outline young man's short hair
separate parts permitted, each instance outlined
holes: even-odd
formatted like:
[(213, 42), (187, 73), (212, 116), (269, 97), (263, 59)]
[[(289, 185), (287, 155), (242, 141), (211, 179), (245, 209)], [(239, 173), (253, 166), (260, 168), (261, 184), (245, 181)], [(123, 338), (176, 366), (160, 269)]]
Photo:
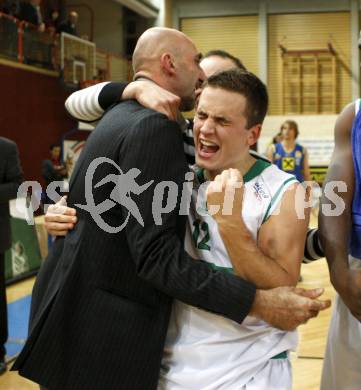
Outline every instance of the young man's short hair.
[(220, 88), (232, 92), (238, 93), (246, 98), (246, 106), (245, 115), (247, 119), (247, 128), (250, 128), (258, 124), (262, 124), (268, 109), (268, 95), (266, 86), (257, 76), (250, 72), (237, 69), (231, 69), (233, 70), (224, 71), (216, 74), (210, 77), (204, 83), (203, 88), (208, 87)]

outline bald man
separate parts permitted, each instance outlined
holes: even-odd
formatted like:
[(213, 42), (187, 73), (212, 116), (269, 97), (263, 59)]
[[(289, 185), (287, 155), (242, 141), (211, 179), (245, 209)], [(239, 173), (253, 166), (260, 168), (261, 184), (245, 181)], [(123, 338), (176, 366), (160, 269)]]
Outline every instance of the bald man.
[[(287, 290), (256, 290), (254, 285), (232, 274), (212, 269), (204, 261), (195, 261), (184, 252), (185, 216), (180, 216), (180, 201), (188, 168), (183, 150), (182, 127), (185, 123), (180, 116), (178, 123), (157, 112), (145, 108), (132, 99), (116, 106), (105, 115), (89, 138), (73, 173), (68, 200), (68, 205), (77, 209), (78, 222), (74, 230), (65, 237), (56, 240), (49, 256), (39, 274), (34, 288), (29, 338), (14, 367), (22, 375), (52, 390), (120, 390), (156, 390), (173, 298), (241, 323), (249, 313), (279, 327), (292, 328), (314, 315), (309, 309), (309, 300)], [(181, 110), (193, 108), (196, 89), (205, 76), (199, 65), (200, 56), (192, 42), (183, 34), (175, 30), (154, 28), (143, 33), (136, 47), (133, 60), (136, 79), (148, 79), (179, 97)], [(111, 181), (128, 187), (130, 199), (139, 213), (110, 200), (114, 187)], [(85, 192), (84, 177), (92, 190)], [(166, 199), (163, 192), (174, 195)], [(93, 201), (98, 206), (88, 207)], [(163, 186), (166, 181), (169, 191)], [(173, 207), (166, 207), (173, 201)]]
[(74, 11), (69, 12), (69, 13), (67, 21), (64, 22), (60, 24), (57, 30), (58, 33), (64, 32), (73, 35), (78, 36), (77, 27), (77, 25), (79, 17), (78, 13)]

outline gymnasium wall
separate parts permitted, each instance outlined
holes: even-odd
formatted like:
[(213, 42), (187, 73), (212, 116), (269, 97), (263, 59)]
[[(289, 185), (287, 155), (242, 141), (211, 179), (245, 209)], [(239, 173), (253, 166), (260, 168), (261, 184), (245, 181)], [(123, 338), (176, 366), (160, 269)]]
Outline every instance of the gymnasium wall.
[[(351, 67), (350, 14), (346, 12), (334, 12), (330, 13), (307, 13), (268, 15), (268, 87), (270, 98), (269, 114), (274, 115), (282, 115), (282, 58), (279, 44), (283, 45), (287, 50), (298, 50), (327, 49), (327, 43), (331, 42), (337, 54), (336, 78), (337, 82), (337, 109), (338, 113), (351, 99), (351, 80), (352, 76)], [(248, 69), (259, 75), (259, 51), (258, 28), (258, 15), (250, 16), (236, 16), (193, 18), (185, 18), (180, 21), (181, 30), (192, 38), (200, 51), (205, 52), (218, 47), (228, 51), (242, 60)]]
[(79, 14), (78, 30), (79, 36), (86, 35), (90, 37), (91, 15), (92, 12), (94, 16), (94, 41), (98, 48), (109, 51), (116, 54), (123, 54), (123, 7), (119, 4), (113, 1), (95, 0), (87, 0), (85, 3), (77, 0), (67, 0), (67, 10), (76, 10)]
[[(358, 55), (357, 42), (358, 32), (357, 19), (360, 19), (359, 25), (361, 26), (361, 16), (356, 15), (361, 3), (357, 0), (340, 0), (318, 1), (306, 0), (299, 2), (292, 2), (284, 0), (276, 0), (270, 1), (262, 0), (246, 1), (226, 0), (221, 2), (213, 0), (200, 0), (196, 2), (189, 0), (178, 0), (173, 13), (173, 25), (180, 28), (192, 38), (202, 51), (221, 47), (240, 57), (248, 68), (267, 81), (270, 97), (269, 115), (282, 115), (282, 86), (283, 80), (281, 51), (278, 45), (282, 44), (287, 50), (312, 50), (327, 49), (327, 43), (331, 43), (336, 53), (336, 87), (332, 96), (336, 96), (335, 114), (340, 112), (345, 105), (360, 94), (357, 87), (360, 83), (360, 70), (358, 66)], [(267, 23), (266, 34), (262, 34), (260, 27), (262, 23)], [(352, 91), (352, 83), (357, 85)]]
[(0, 119), (0, 136), (6, 137), (16, 142), (18, 146), (26, 180), (36, 180), (43, 184), (41, 173), (41, 161), (49, 157), (49, 145), (58, 142), (65, 133), (76, 127), (76, 123), (68, 116), (64, 108), (64, 101), (71, 91), (66, 91), (57, 76), (44, 74), (10, 66), (0, 63), (1, 88), (0, 101), (1, 112)]
[(270, 97), (270, 103), (269, 112), (273, 115), (278, 115), (282, 114), (282, 59), (280, 50), (277, 44), (281, 44), (288, 50), (308, 50), (327, 49), (327, 42), (331, 42), (337, 54), (336, 78), (337, 80), (337, 111), (339, 112), (351, 99), (351, 66), (350, 62), (351, 50), (350, 14), (347, 12), (331, 12), (329, 13), (309, 13), (287, 14), (270, 15), (268, 18), (268, 56), (269, 60), (268, 67), (268, 86)]
[(258, 46), (255, 42), (258, 36), (258, 15), (250, 16), (219, 17), (203, 18), (186, 18), (181, 20), (181, 30), (193, 39), (198, 49), (203, 53), (216, 49), (223, 49), (240, 58), (246, 67), (251, 71), (257, 74), (259, 69), (258, 50)]

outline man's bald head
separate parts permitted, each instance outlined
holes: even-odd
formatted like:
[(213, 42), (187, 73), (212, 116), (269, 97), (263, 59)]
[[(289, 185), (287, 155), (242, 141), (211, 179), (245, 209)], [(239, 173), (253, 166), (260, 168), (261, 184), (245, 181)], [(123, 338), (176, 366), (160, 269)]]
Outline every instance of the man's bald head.
[(181, 109), (186, 110), (192, 109), (194, 105), (196, 86), (202, 82), (205, 76), (199, 65), (201, 57), (192, 41), (183, 33), (174, 29), (156, 27), (146, 30), (139, 39), (133, 54), (133, 66), (135, 78), (144, 77), (149, 78), (164, 88), (182, 98)]
[(176, 57), (178, 57), (184, 47), (193, 44), (185, 34), (177, 30), (168, 28), (156, 27), (147, 30), (142, 34), (138, 41), (133, 54), (133, 68), (135, 73), (144, 69), (148, 69), (153, 66), (154, 62), (158, 61), (164, 53), (169, 53)]
[(72, 24), (76, 24), (78, 20), (79, 16), (77, 12), (75, 11), (71, 11), (69, 14), (69, 19)]

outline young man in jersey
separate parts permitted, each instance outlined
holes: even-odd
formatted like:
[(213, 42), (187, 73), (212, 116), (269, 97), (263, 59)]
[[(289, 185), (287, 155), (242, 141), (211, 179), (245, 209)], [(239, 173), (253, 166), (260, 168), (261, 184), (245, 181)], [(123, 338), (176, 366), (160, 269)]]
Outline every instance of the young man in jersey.
[[(273, 165), (249, 155), (249, 147), (257, 141), (266, 112), (268, 99), (266, 88), (254, 74), (232, 70), (211, 76), (205, 84), (196, 111), (194, 126), (194, 135), (196, 151), (197, 190), (208, 179), (219, 183), (234, 179), (242, 181), (244, 189), (237, 193), (231, 217), (218, 213), (213, 217), (204, 212), (204, 208), (193, 209), (189, 216), (186, 249), (195, 258), (201, 258), (215, 268), (238, 274), (265, 288), (270, 288), (283, 285), (295, 285), (298, 279), (308, 218), (298, 219), (295, 207), (295, 201), (298, 191), (304, 192), (293, 176), (281, 171)], [(292, 389), (291, 370), (287, 352), (297, 346), (297, 335), (292, 332), (281, 332), (249, 315), (241, 326), (177, 301), (174, 305), (172, 322), (169, 327), (161, 378), (162, 389), (217, 389), (221, 388), (260, 389)], [(219, 204), (217, 191), (208, 192), (207, 206)], [(193, 205), (202, 204), (202, 190), (193, 193)], [(277, 208), (281, 208), (278, 215), (272, 215)], [(223, 222), (232, 218), (233, 224)], [(228, 254), (223, 241), (227, 243)], [(194, 374), (198, 380), (194, 384)], [(203, 205), (207, 204), (204, 196)]]
[(296, 142), (296, 140), (299, 134), (298, 126), (296, 122), (292, 120), (286, 120), (281, 126), (281, 142), (270, 145), (266, 153), (268, 158), (282, 170), (288, 173), (293, 174), (300, 183), (311, 180), (308, 159), (308, 152), (304, 147)]
[[(265, 289), (297, 283), (308, 219), (298, 219), (295, 207), (295, 199), (303, 201), (304, 191), (293, 176), (283, 172), (269, 162), (255, 158), (249, 154), (249, 147), (257, 141), (267, 108), (268, 100), (266, 89), (262, 82), (251, 73), (232, 70), (216, 74), (209, 78), (200, 97), (194, 124), (194, 134), (196, 150), (195, 183), (188, 223), (185, 247), (190, 256), (207, 261), (212, 268), (236, 273)], [(159, 385), (159, 389), (227, 389), (235, 387), (242, 389), (291, 389), (291, 369), (287, 351), (296, 347), (297, 335), (293, 332), (282, 332), (251, 316), (241, 325), (176, 300), (173, 306), (172, 318), (169, 325)], [(228, 216), (217, 213), (214, 218), (205, 211), (207, 202), (202, 184), (208, 180), (225, 181), (232, 176), (243, 183), (245, 189), (237, 192), (232, 213)], [(218, 204), (217, 191), (208, 191), (208, 206)], [(227, 242), (228, 254), (223, 242)], [(278, 209), (277, 215), (272, 215)]]
[[(331, 282), (337, 292), (336, 300), (330, 325), (321, 383), (321, 390), (337, 390), (341, 389), (354, 390), (360, 389), (361, 383), (361, 153), (360, 149), (361, 141), (361, 120), (360, 99), (345, 107), (337, 119), (335, 127), (335, 147), (324, 185), (333, 181), (337, 183), (346, 183), (346, 188), (337, 192), (345, 204), (344, 212), (337, 216), (328, 215), (320, 212), (319, 223), (323, 245), (328, 263)], [(330, 203), (323, 195), (321, 199), (321, 207)]]

